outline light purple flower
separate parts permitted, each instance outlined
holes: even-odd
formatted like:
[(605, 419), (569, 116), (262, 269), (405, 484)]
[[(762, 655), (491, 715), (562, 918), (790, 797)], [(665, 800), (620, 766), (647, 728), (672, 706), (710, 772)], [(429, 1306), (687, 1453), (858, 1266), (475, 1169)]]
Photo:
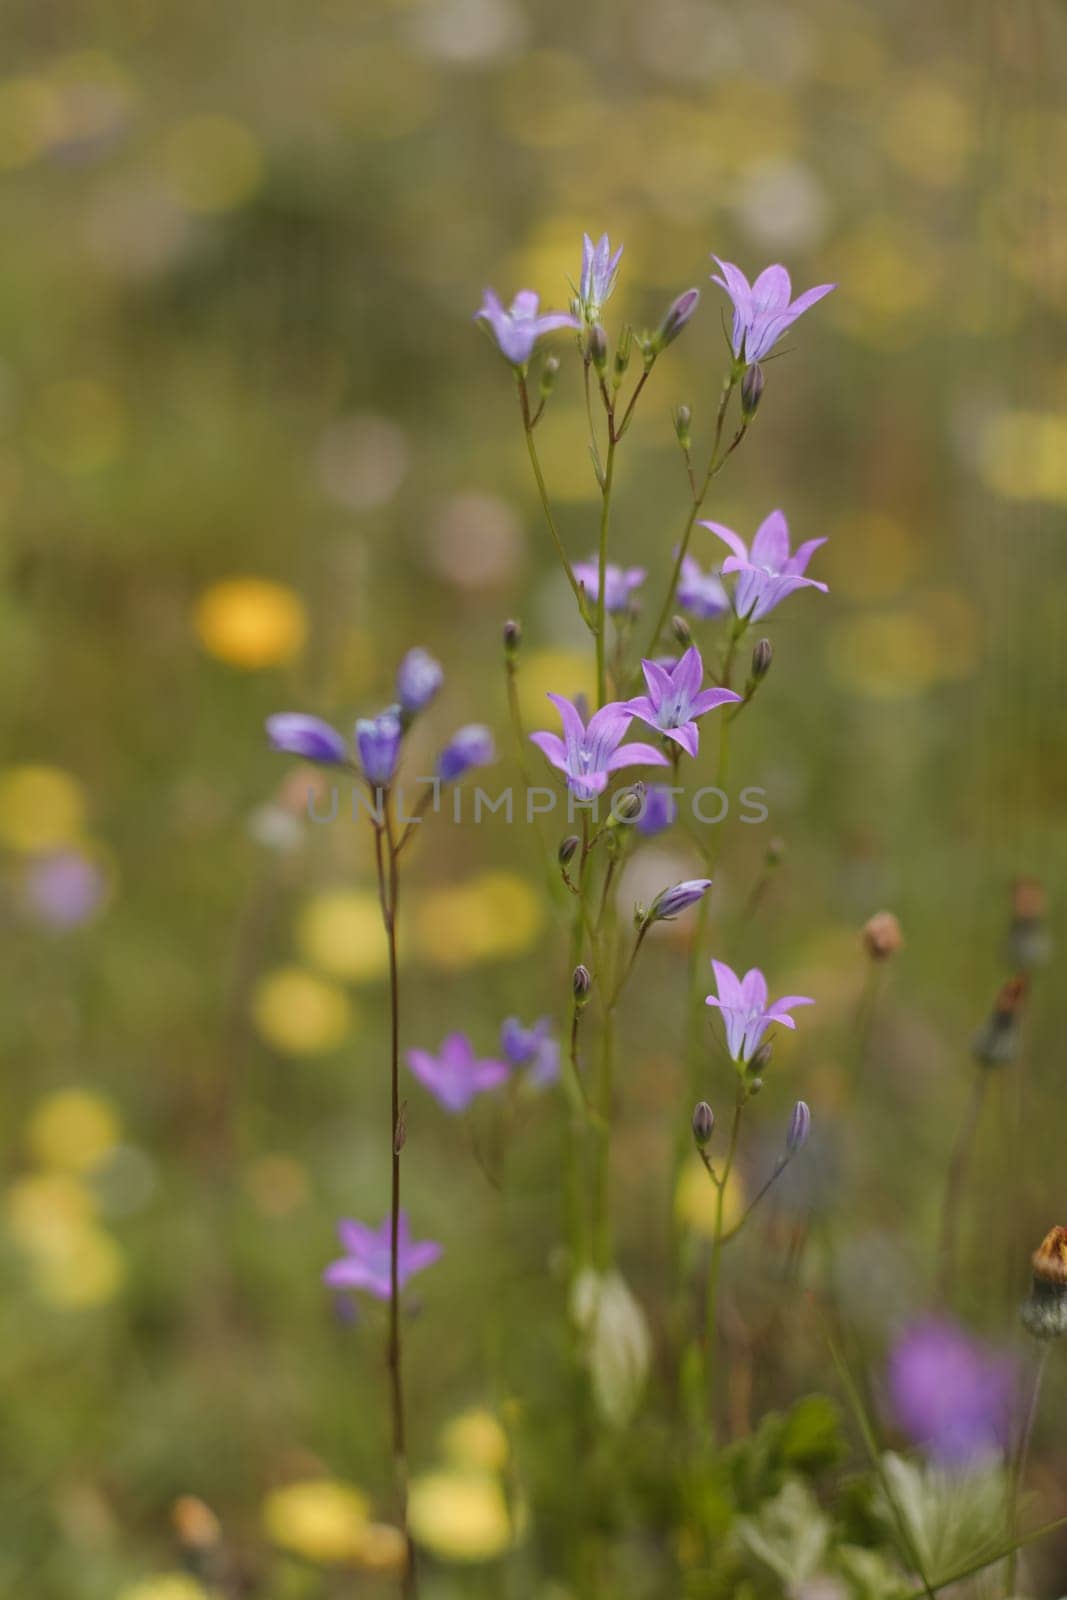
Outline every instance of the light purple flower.
[(620, 260), (623, 250), (622, 245), (612, 254), (608, 234), (604, 233), (595, 246), (588, 233), (583, 236), (582, 264), (577, 303), (575, 309), (579, 310), (587, 323), (594, 324), (599, 321), (602, 308), (615, 288)]
[(422, 1049), (410, 1049), (407, 1057), (408, 1065), (413, 1074), (434, 1096), (445, 1110), (454, 1113), (462, 1112), (478, 1094), (494, 1089), (506, 1080), (509, 1074), (509, 1067), (501, 1061), (477, 1059), (468, 1035), (458, 1032), (446, 1036), (437, 1057)]
[(683, 558), (676, 596), (678, 603), (682, 609), (703, 620), (710, 620), (726, 614), (730, 609), (730, 598), (717, 571), (704, 572), (695, 558), (687, 553)]
[(899, 1427), (942, 1465), (962, 1467), (1003, 1450), (1010, 1441), (1012, 1409), (1016, 1375), (1011, 1359), (986, 1347), (957, 1324), (943, 1317), (926, 1318), (907, 1327), (894, 1344), (889, 1360), (888, 1385), (891, 1408)]
[(268, 737), (274, 749), (312, 761), (327, 764), (336, 764), (346, 761), (348, 752), (344, 739), (331, 725), (316, 717), (299, 713), (281, 713), (270, 716), (266, 722)]
[(732, 1059), (739, 1064), (749, 1061), (760, 1045), (768, 1028), (776, 1023), (791, 1029), (796, 1026), (789, 1012), (797, 1006), (815, 1004), (813, 998), (798, 996), (787, 996), (768, 1004), (768, 989), (763, 973), (758, 969), (751, 969), (741, 978), (726, 964), (712, 960), (718, 995), (707, 997), (706, 1003), (721, 1010), (725, 1024), (727, 1047)]
[(503, 1053), (513, 1066), (526, 1069), (526, 1078), (532, 1084), (539, 1087), (547, 1085), (558, 1078), (560, 1066), (560, 1049), (558, 1041), (552, 1035), (550, 1019), (543, 1017), (527, 1028), (514, 1017), (509, 1017), (501, 1026), (500, 1040)]
[(789, 1156), (796, 1154), (807, 1143), (811, 1128), (811, 1113), (806, 1101), (798, 1100), (794, 1105), (787, 1131), (786, 1142), (786, 1151)]
[(538, 341), (545, 334), (564, 327), (577, 329), (580, 325), (576, 318), (566, 313), (556, 312), (539, 313), (539, 299), (535, 291), (521, 290), (506, 311), (493, 290), (486, 289), (482, 306), (475, 317), (488, 326), (501, 352), (513, 366), (522, 367), (528, 363)]
[(721, 524), (709, 521), (700, 523), (727, 544), (733, 553), (722, 564), (723, 575), (734, 572), (739, 574), (733, 598), (734, 609), (738, 617), (751, 621), (759, 620), (773, 610), (780, 602), (797, 589), (809, 587), (828, 593), (828, 585), (804, 576), (811, 554), (828, 541), (824, 538), (805, 541), (791, 555), (789, 528), (783, 511), (775, 509), (760, 526), (749, 549), (737, 533)]
[[(612, 615), (629, 611), (631, 596), (645, 580), (646, 570), (639, 567), (624, 568), (609, 562), (605, 568), (605, 611)], [(575, 576), (584, 587), (589, 601), (595, 605), (599, 596), (599, 568), (596, 560), (592, 558), (586, 562), (575, 562), (573, 569)]]
[(455, 781), (471, 769), (491, 764), (495, 759), (495, 746), (492, 734), (486, 726), (472, 723), (458, 730), (438, 758), (437, 774), (443, 782)]
[(418, 714), (433, 700), (443, 684), (444, 674), (441, 664), (422, 647), (414, 647), (405, 654), (398, 669), (397, 678), (397, 698), (403, 710), (410, 715)]
[(362, 770), (369, 783), (375, 786), (384, 786), (390, 783), (395, 773), (399, 757), (403, 731), (401, 722), (396, 710), (391, 708), (370, 719), (359, 719), (356, 724), (356, 739)]
[(667, 766), (667, 757), (650, 745), (638, 742), (619, 748), (631, 722), (632, 713), (619, 702), (611, 702), (592, 715), (586, 726), (578, 708), (564, 697), (550, 692), (548, 696), (559, 711), (563, 727), (563, 738), (549, 732), (535, 732), (529, 736), (555, 768), (564, 773), (573, 794), (581, 801), (588, 802), (605, 789), (612, 774), (625, 767), (636, 765)]
[(700, 901), (713, 883), (710, 879), (684, 881), (660, 892), (653, 901), (644, 920), (648, 923), (671, 920)]
[(643, 660), (642, 669), (649, 693), (626, 702), (626, 708), (636, 717), (678, 744), (691, 756), (696, 757), (699, 747), (699, 732), (694, 719), (726, 703), (740, 701), (742, 696), (726, 688), (703, 689), (704, 669), (701, 654), (695, 646), (690, 646), (671, 669), (651, 660)]
[(764, 358), (782, 335), (802, 314), (835, 288), (836, 284), (824, 284), (808, 290), (793, 301), (790, 276), (784, 265), (778, 264), (766, 268), (751, 285), (742, 271), (735, 265), (713, 256), (723, 275), (712, 275), (712, 280), (726, 290), (734, 306), (732, 346), (735, 359), (751, 364)]
[[(391, 1301), (391, 1218), (387, 1217), (377, 1230), (357, 1221), (341, 1220), (336, 1230), (346, 1255), (328, 1265), (323, 1274), (323, 1281), (329, 1288), (363, 1290), (379, 1300)], [(398, 1217), (397, 1238), (398, 1270), (398, 1290), (402, 1289), (412, 1276), (435, 1263), (443, 1253), (441, 1244), (430, 1241), (412, 1242), (407, 1213), (401, 1209)]]
[(649, 785), (645, 790), (643, 810), (636, 823), (637, 832), (645, 837), (653, 837), (664, 831), (673, 824), (677, 816), (676, 798), (666, 785)]
[(53, 928), (63, 930), (75, 927), (92, 919), (100, 909), (107, 895), (107, 878), (101, 866), (74, 848), (39, 857), (31, 862), (26, 873), (24, 892), (27, 908), (36, 920)]

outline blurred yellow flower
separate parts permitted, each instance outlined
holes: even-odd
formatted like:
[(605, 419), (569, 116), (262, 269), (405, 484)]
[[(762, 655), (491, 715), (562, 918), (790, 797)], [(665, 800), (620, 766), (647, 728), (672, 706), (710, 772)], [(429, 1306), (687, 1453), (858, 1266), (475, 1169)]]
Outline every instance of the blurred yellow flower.
[(33, 1262), (33, 1283), (35, 1291), (41, 1299), (60, 1309), (75, 1310), (88, 1309), (107, 1303), (118, 1292), (125, 1278), (125, 1263), (120, 1247), (110, 1235), (94, 1224), (89, 1224), (71, 1233), (62, 1252), (41, 1257)]
[(29, 164), (49, 147), (61, 124), (61, 104), (55, 89), (42, 79), (25, 76), (8, 79), (0, 85), (0, 170), (18, 168)]
[(82, 1182), (69, 1174), (58, 1173), (32, 1174), (19, 1179), (10, 1186), (5, 1197), (5, 1208), (8, 1232), (18, 1248), (26, 1254), (40, 1256), (63, 1256), (70, 1253), (72, 1238), (77, 1238), (90, 1223), (95, 1209), (92, 1195)]
[(100, 1165), (118, 1144), (121, 1132), (118, 1116), (114, 1108), (107, 1100), (88, 1089), (72, 1088), (52, 1093), (39, 1102), (32, 1114), (27, 1128), (27, 1139), (33, 1157), (44, 1166), (79, 1172), (87, 1172)]
[(38, 455), (50, 466), (62, 472), (74, 475), (96, 471), (113, 461), (122, 448), (126, 429), (124, 408), (118, 393), (101, 383), (90, 379), (72, 378), (52, 384), (43, 390), (32, 409), (28, 424), (30, 442)]
[(332, 977), (354, 981), (376, 980), (387, 971), (388, 951), (377, 894), (369, 891), (339, 889), (319, 893), (302, 908), (296, 924), (296, 940), (305, 959)]
[(474, 1408), (463, 1413), (452, 1420), (443, 1431), (441, 1441), (444, 1455), (459, 1468), (479, 1469), (489, 1472), (503, 1472), (508, 1460), (509, 1448), (507, 1436), (498, 1420), (486, 1409)]
[(460, 1471), (431, 1473), (415, 1479), (410, 1486), (409, 1519), (415, 1540), (445, 1561), (472, 1562), (492, 1560), (506, 1551), (513, 1542), (513, 1531), (504, 1495), (497, 1481), (489, 1475)]
[(302, 648), (306, 632), (306, 614), (301, 600), (292, 589), (266, 579), (254, 577), (238, 577), (217, 582), (202, 593), (195, 607), (195, 625), (203, 646), (209, 653), (231, 665), (251, 670), (283, 664), (294, 658)]
[[(699, 1157), (694, 1153), (680, 1175), (675, 1197), (675, 1210), (677, 1218), (699, 1236), (710, 1239), (714, 1237), (718, 1193)], [(727, 1183), (724, 1196), (723, 1225), (727, 1230), (735, 1225), (743, 1215), (746, 1199), (740, 1175), (735, 1167)]]
[[(547, 649), (524, 653), (521, 671), (518, 676), (520, 711), (527, 731), (549, 730), (558, 731), (558, 713), (546, 696), (551, 691), (572, 699), (581, 692), (592, 699), (596, 691), (595, 668), (590, 651)], [(537, 750), (531, 745), (531, 772), (537, 774)], [(549, 782), (549, 769), (544, 765), (545, 780)]]
[(465, 883), (427, 892), (414, 908), (414, 936), (420, 956), (432, 965), (447, 969), (461, 969), (488, 960), (507, 959), (528, 949), (537, 939), (544, 922), (544, 906), (540, 896), (525, 880), (502, 870), (483, 873)]
[(15, 850), (29, 852), (47, 851), (61, 845), (77, 842), (81, 837), (85, 819), (85, 806), (82, 788), (76, 779), (60, 769), (43, 765), (22, 765), (0, 770), (0, 842)]
[(347, 1564), (356, 1561), (369, 1519), (369, 1503), (360, 1490), (341, 1481), (329, 1479), (314, 1479), (291, 1484), (270, 1492), (263, 1502), (262, 1517), (266, 1534), (273, 1543), (290, 1552), (324, 1565)]
[(262, 150), (253, 132), (242, 123), (229, 117), (209, 114), (186, 119), (171, 131), (165, 147), (164, 166), (178, 200), (189, 211), (207, 213), (223, 212), (238, 206), (250, 198), (261, 182), (264, 165)]
[(191, 1576), (178, 1572), (161, 1574), (143, 1579), (122, 1588), (118, 1593), (117, 1600), (211, 1600), (210, 1592)]
[(311, 973), (296, 967), (283, 967), (265, 974), (256, 986), (252, 1002), (253, 1020), (262, 1037), (274, 1048), (284, 1054), (297, 1056), (324, 1053), (335, 1049), (345, 1038), (353, 1023), (353, 1010), (344, 991)]
[(826, 635), (828, 664), (835, 682), (852, 693), (883, 701), (904, 700), (924, 692), (944, 676), (937, 620), (911, 609), (863, 614), (837, 622)]

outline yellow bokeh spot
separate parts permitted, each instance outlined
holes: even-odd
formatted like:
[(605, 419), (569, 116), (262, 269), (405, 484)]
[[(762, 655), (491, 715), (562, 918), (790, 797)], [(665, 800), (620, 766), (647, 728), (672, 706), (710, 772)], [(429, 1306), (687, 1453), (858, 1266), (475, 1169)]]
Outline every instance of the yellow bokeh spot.
[(27, 1132), (28, 1145), (35, 1159), (44, 1166), (76, 1172), (87, 1172), (100, 1165), (114, 1149), (120, 1139), (120, 1123), (114, 1108), (102, 1097), (88, 1090), (73, 1088), (54, 1093), (39, 1102), (30, 1119)]
[(333, 1050), (343, 1041), (352, 1026), (353, 1012), (344, 991), (311, 973), (295, 967), (285, 967), (268, 973), (257, 983), (252, 1002), (252, 1016), (258, 1030), (266, 1042), (283, 1054), (298, 1056), (319, 1054)]
[(513, 1542), (513, 1529), (502, 1490), (494, 1478), (482, 1474), (439, 1472), (419, 1477), (410, 1485), (409, 1518), (415, 1539), (444, 1561), (475, 1562), (494, 1559), (504, 1553)]
[(907, 699), (927, 690), (942, 677), (942, 652), (936, 617), (909, 610), (865, 614), (837, 622), (827, 636), (828, 663), (832, 676), (841, 687), (863, 696), (886, 701)]
[(281, 1154), (260, 1156), (251, 1163), (245, 1174), (245, 1184), (253, 1203), (261, 1214), (273, 1218), (287, 1217), (307, 1203), (310, 1191), (306, 1171), (295, 1159)]
[(290, 661), (301, 651), (306, 633), (306, 613), (300, 598), (292, 589), (269, 580), (255, 577), (238, 577), (217, 582), (203, 592), (197, 601), (194, 621), (202, 644), (209, 653), (228, 664), (249, 670), (275, 666)]
[(1002, 497), (1012, 500), (1067, 504), (1067, 413), (1008, 411), (995, 416), (983, 431), (979, 461), (979, 473), (984, 483)]
[(920, 565), (920, 542), (910, 527), (881, 512), (873, 512), (860, 516), (851, 515), (843, 520), (819, 558), (825, 563), (823, 574), (837, 598), (870, 602), (886, 599), (913, 584)]
[(544, 924), (544, 902), (528, 882), (504, 871), (482, 874), (466, 883), (428, 892), (416, 906), (414, 914), (414, 935), (420, 955), (430, 964), (445, 969), (461, 969), (489, 960), (507, 959), (527, 950), (537, 938)]
[(502, 1473), (510, 1456), (507, 1436), (498, 1420), (487, 1410), (476, 1408), (463, 1413), (451, 1421), (442, 1432), (442, 1451), (457, 1467)]
[(198, 1581), (186, 1574), (176, 1572), (156, 1575), (135, 1582), (122, 1588), (116, 1600), (211, 1600), (209, 1593)]
[[(529, 731), (547, 730), (560, 732), (558, 710), (547, 697), (550, 691), (572, 699), (578, 694), (583, 694), (592, 702), (596, 689), (595, 667), (591, 652), (569, 650), (538, 650), (524, 656), (518, 678), (520, 710), (525, 728)], [(531, 770), (534, 782), (539, 783), (537, 764), (531, 759)], [(553, 770), (544, 765), (545, 774)], [(531, 746), (535, 758), (537, 751)]]
[(49, 147), (61, 127), (62, 109), (59, 96), (52, 86), (40, 79), (29, 77), (17, 77), (0, 84), (0, 170), (13, 170), (29, 164)]
[(85, 806), (83, 792), (77, 780), (60, 769), (42, 765), (25, 765), (8, 768), (0, 772), (0, 841), (15, 850), (30, 853), (50, 851), (60, 846), (78, 842), (81, 837), (85, 819)]
[(324, 1565), (349, 1564), (356, 1560), (369, 1519), (369, 1506), (366, 1498), (357, 1488), (336, 1480), (316, 1479), (291, 1484), (273, 1491), (264, 1500), (262, 1514), (266, 1534), (273, 1543), (294, 1554)]
[(93, 1199), (88, 1189), (75, 1177), (62, 1173), (28, 1175), (11, 1185), (5, 1199), (7, 1229), (16, 1246), (25, 1254), (38, 1257), (63, 1257), (70, 1254), (73, 1243), (91, 1222), (94, 1210)]
[[(701, 1160), (695, 1154), (682, 1171), (675, 1194), (675, 1209), (678, 1220), (700, 1236), (709, 1239), (715, 1236), (718, 1192)], [(736, 1167), (727, 1182), (723, 1198), (723, 1227), (726, 1232), (740, 1221), (745, 1205), (745, 1193)]]
[(164, 159), (166, 171), (178, 199), (187, 210), (200, 213), (218, 213), (237, 207), (252, 195), (262, 181), (264, 162), (260, 145), (252, 131), (243, 124), (229, 117), (209, 114), (190, 118), (173, 129), (166, 143)]
[(29, 419), (30, 442), (37, 453), (48, 465), (59, 471), (74, 475), (96, 471), (110, 464), (121, 451), (125, 434), (125, 413), (120, 397), (110, 388), (94, 380), (74, 378), (52, 384), (42, 392), (32, 410)]
[(882, 126), (886, 150), (894, 162), (918, 182), (935, 188), (948, 187), (959, 181), (973, 146), (972, 118), (966, 103), (944, 85), (934, 79), (920, 78), (909, 84), (894, 102)]
[(339, 121), (360, 139), (378, 141), (400, 138), (423, 126), (433, 114), (438, 80), (430, 67), (408, 52), (386, 43), (375, 43), (362, 46), (342, 60), (336, 68), (336, 81), (331, 96), (333, 109)]
[(377, 894), (365, 891), (335, 890), (318, 894), (304, 906), (297, 921), (296, 939), (303, 956), (314, 966), (333, 977), (355, 981), (373, 980), (382, 976), (388, 968), (388, 951)]
[(367, 1522), (357, 1537), (352, 1563), (365, 1571), (380, 1573), (400, 1573), (405, 1569), (407, 1562), (407, 1542), (401, 1529), (390, 1524), (375, 1522)]
[(601, 121), (604, 113), (587, 70), (579, 57), (556, 51), (543, 50), (523, 53), (503, 74), (499, 82), (496, 107), (499, 124), (517, 143), (537, 149), (562, 149), (581, 143)]
[(124, 1257), (116, 1241), (101, 1228), (91, 1224), (72, 1232), (63, 1251), (43, 1256), (34, 1261), (33, 1282), (35, 1291), (41, 1299), (60, 1309), (71, 1310), (89, 1309), (107, 1303), (121, 1287), (125, 1277)]

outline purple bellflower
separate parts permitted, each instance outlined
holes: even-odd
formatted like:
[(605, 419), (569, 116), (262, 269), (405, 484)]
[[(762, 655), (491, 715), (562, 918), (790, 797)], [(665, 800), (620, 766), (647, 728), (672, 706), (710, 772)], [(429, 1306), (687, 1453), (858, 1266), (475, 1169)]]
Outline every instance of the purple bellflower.
[[(605, 611), (614, 615), (628, 612), (632, 595), (645, 580), (646, 570), (639, 567), (624, 568), (608, 562), (605, 569)], [(575, 562), (573, 568), (575, 576), (584, 587), (587, 597), (592, 604), (597, 604), (599, 596), (599, 570), (597, 561), (591, 557), (587, 562)]]
[(564, 737), (548, 732), (535, 732), (529, 736), (553, 766), (565, 774), (570, 789), (577, 799), (587, 803), (607, 787), (611, 775), (622, 768), (635, 765), (666, 766), (668, 761), (660, 751), (645, 743), (635, 743), (620, 747), (631, 721), (632, 712), (621, 703), (611, 702), (592, 715), (586, 725), (578, 708), (564, 697), (550, 692), (548, 696), (560, 712)]
[(751, 969), (741, 978), (726, 964), (712, 960), (718, 995), (707, 997), (706, 1003), (721, 1010), (725, 1024), (727, 1048), (732, 1059), (740, 1065), (750, 1060), (759, 1047), (769, 1027), (776, 1023), (794, 1030), (796, 1025), (789, 1012), (797, 1006), (815, 1004), (811, 997), (787, 996), (768, 1004), (768, 991), (765, 977), (759, 969)]
[(643, 809), (636, 822), (637, 832), (645, 837), (653, 837), (669, 828), (677, 818), (676, 798), (666, 785), (650, 785), (645, 788)]
[(716, 571), (705, 573), (693, 556), (686, 554), (683, 559), (676, 595), (679, 607), (702, 620), (710, 620), (725, 615), (730, 609), (730, 598)]
[(396, 685), (397, 697), (402, 710), (411, 717), (426, 708), (438, 693), (444, 681), (444, 673), (441, 664), (422, 647), (414, 647), (405, 654), (398, 669)]
[(523, 290), (516, 295), (510, 307), (505, 310), (495, 293), (487, 288), (482, 305), (474, 318), (486, 324), (505, 359), (515, 367), (526, 367), (540, 338), (547, 333), (566, 327), (576, 329), (581, 325), (571, 314), (556, 312), (539, 313), (539, 299), (535, 291)]
[(694, 719), (726, 703), (740, 701), (742, 697), (734, 691), (723, 688), (703, 689), (704, 669), (701, 655), (695, 646), (690, 646), (671, 669), (651, 660), (643, 660), (642, 668), (649, 694), (626, 702), (626, 709), (649, 726), (675, 742), (691, 756), (696, 757), (699, 747), (699, 732)]
[(1011, 1358), (990, 1350), (948, 1318), (934, 1317), (919, 1321), (906, 1328), (893, 1345), (888, 1364), (888, 1391), (892, 1411), (899, 1428), (943, 1466), (962, 1468), (1005, 1449), (1010, 1444), (1016, 1376)]
[(791, 301), (792, 287), (788, 271), (781, 263), (767, 267), (750, 286), (745, 274), (735, 265), (714, 256), (723, 276), (712, 274), (712, 281), (724, 288), (732, 301), (734, 309), (732, 348), (736, 360), (750, 365), (763, 359), (786, 331), (801, 315), (834, 289), (836, 284), (822, 284), (807, 291)]
[(306, 760), (327, 764), (340, 764), (348, 758), (348, 752), (345, 740), (331, 725), (316, 717), (299, 713), (279, 713), (269, 717), (265, 723), (269, 740), (275, 750), (298, 756)]
[(824, 538), (805, 541), (791, 555), (789, 528), (783, 511), (775, 509), (760, 526), (749, 549), (737, 533), (721, 524), (709, 521), (701, 523), (729, 546), (733, 553), (723, 562), (722, 574), (736, 572), (738, 576), (733, 602), (737, 617), (756, 622), (771, 612), (780, 602), (797, 589), (809, 587), (828, 593), (827, 584), (804, 576), (811, 554), (828, 541)]
[(391, 782), (397, 768), (403, 732), (402, 724), (396, 708), (389, 708), (373, 718), (358, 720), (356, 724), (356, 741), (363, 773), (369, 783), (377, 787), (384, 787)]
[[(391, 1218), (387, 1217), (377, 1230), (357, 1221), (342, 1220), (336, 1229), (345, 1255), (328, 1266), (323, 1273), (323, 1281), (329, 1288), (363, 1290), (379, 1300), (391, 1301)], [(443, 1253), (441, 1244), (430, 1241), (412, 1242), (407, 1213), (401, 1209), (398, 1219), (397, 1237), (398, 1253), (398, 1289), (402, 1289), (413, 1275), (434, 1264)]]
[(458, 1032), (446, 1036), (437, 1057), (421, 1048), (408, 1051), (408, 1065), (413, 1074), (434, 1096), (442, 1107), (451, 1113), (463, 1112), (477, 1095), (497, 1087), (509, 1077), (509, 1067), (502, 1061), (476, 1059), (470, 1039), (466, 1034)]
[(614, 290), (623, 248), (621, 244), (613, 254), (608, 236), (605, 232), (595, 245), (588, 233), (583, 236), (582, 263), (579, 287), (573, 309), (589, 326), (599, 322), (602, 309)]
[(558, 1078), (560, 1066), (560, 1049), (558, 1041), (552, 1036), (550, 1019), (541, 1018), (529, 1027), (523, 1026), (517, 1018), (510, 1017), (501, 1025), (500, 1042), (503, 1053), (512, 1066), (525, 1069), (525, 1076), (530, 1083), (538, 1087), (546, 1086)]
[(485, 725), (471, 724), (463, 727), (456, 732), (438, 758), (437, 775), (444, 782), (456, 781), (471, 769), (491, 764), (496, 758), (495, 745), (492, 734)]

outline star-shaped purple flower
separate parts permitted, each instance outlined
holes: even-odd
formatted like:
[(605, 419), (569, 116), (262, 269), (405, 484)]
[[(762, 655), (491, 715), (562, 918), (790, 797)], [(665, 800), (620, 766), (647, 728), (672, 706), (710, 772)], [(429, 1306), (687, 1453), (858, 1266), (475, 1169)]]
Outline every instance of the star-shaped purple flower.
[(504, 1062), (476, 1059), (470, 1038), (460, 1031), (445, 1037), (437, 1057), (423, 1049), (410, 1049), (407, 1057), (408, 1065), (413, 1074), (434, 1096), (443, 1108), (452, 1113), (462, 1112), (481, 1093), (494, 1089), (509, 1077), (509, 1068)]
[(800, 588), (811, 587), (828, 593), (827, 584), (804, 576), (811, 554), (828, 541), (824, 538), (805, 541), (791, 555), (789, 528), (783, 512), (775, 509), (761, 524), (749, 549), (737, 533), (721, 524), (709, 521), (700, 524), (717, 535), (734, 553), (723, 562), (722, 573), (739, 573), (733, 600), (734, 610), (739, 618), (754, 622), (765, 616), (790, 594)]
[(514, 366), (523, 367), (528, 363), (539, 339), (545, 334), (564, 327), (579, 328), (578, 320), (570, 314), (558, 312), (539, 313), (539, 299), (535, 291), (521, 290), (506, 311), (492, 289), (486, 289), (482, 306), (474, 318), (486, 324), (504, 357)]
[(553, 766), (565, 774), (570, 789), (577, 799), (588, 802), (605, 789), (612, 774), (622, 768), (635, 765), (667, 766), (666, 756), (645, 742), (620, 747), (633, 715), (629, 708), (617, 702), (607, 704), (594, 714), (586, 725), (578, 708), (564, 697), (550, 692), (548, 696), (560, 712), (564, 737), (548, 732), (534, 732), (529, 737), (542, 751)]
[(516, 1017), (509, 1017), (501, 1026), (500, 1040), (502, 1051), (512, 1065), (518, 1068), (524, 1068), (527, 1081), (538, 1087), (546, 1086), (558, 1077), (560, 1065), (560, 1049), (558, 1041), (553, 1037), (549, 1018), (541, 1018), (529, 1027), (523, 1026)]
[[(609, 562), (605, 568), (605, 610), (611, 615), (629, 611), (631, 596), (645, 580), (646, 570), (639, 567), (624, 568)], [(573, 567), (574, 575), (584, 587), (589, 601), (595, 605), (599, 595), (599, 568), (596, 560), (592, 558), (586, 562), (576, 562)]]
[[(391, 1218), (387, 1217), (378, 1229), (352, 1220), (341, 1220), (336, 1230), (346, 1255), (328, 1265), (323, 1274), (323, 1281), (329, 1288), (363, 1290), (379, 1300), (391, 1301)], [(441, 1244), (430, 1241), (412, 1242), (407, 1213), (401, 1209), (398, 1219), (397, 1237), (398, 1253), (398, 1289), (402, 1289), (413, 1275), (435, 1263), (443, 1253)]]
[(730, 608), (729, 596), (717, 571), (704, 572), (695, 558), (687, 553), (683, 559), (676, 595), (679, 607), (702, 620), (710, 620), (726, 614)]
[(695, 723), (696, 718), (726, 703), (740, 701), (742, 697), (733, 691), (723, 688), (703, 689), (704, 667), (699, 650), (692, 645), (672, 667), (666, 667), (652, 660), (643, 660), (642, 669), (649, 693), (626, 702), (628, 710), (647, 725), (674, 741), (691, 756), (696, 757), (699, 747), (699, 731)]
[(789, 1012), (797, 1006), (815, 1004), (811, 997), (787, 996), (768, 1004), (768, 991), (765, 977), (759, 969), (751, 969), (741, 978), (726, 964), (712, 960), (718, 995), (707, 997), (706, 1003), (721, 1010), (725, 1024), (727, 1048), (735, 1063), (742, 1064), (750, 1060), (760, 1045), (769, 1027), (776, 1023), (794, 1030), (796, 1025)]
[(801, 315), (834, 289), (836, 284), (825, 284), (809, 289), (793, 301), (790, 275), (782, 264), (767, 267), (751, 285), (742, 271), (735, 265), (714, 256), (723, 276), (712, 274), (712, 280), (726, 290), (734, 306), (732, 347), (735, 358), (748, 364), (758, 362), (767, 355), (781, 336)]
[(595, 246), (588, 233), (583, 236), (582, 262), (577, 307), (590, 325), (598, 322), (602, 308), (614, 290), (623, 248), (621, 244), (613, 254), (608, 236), (605, 232)]

